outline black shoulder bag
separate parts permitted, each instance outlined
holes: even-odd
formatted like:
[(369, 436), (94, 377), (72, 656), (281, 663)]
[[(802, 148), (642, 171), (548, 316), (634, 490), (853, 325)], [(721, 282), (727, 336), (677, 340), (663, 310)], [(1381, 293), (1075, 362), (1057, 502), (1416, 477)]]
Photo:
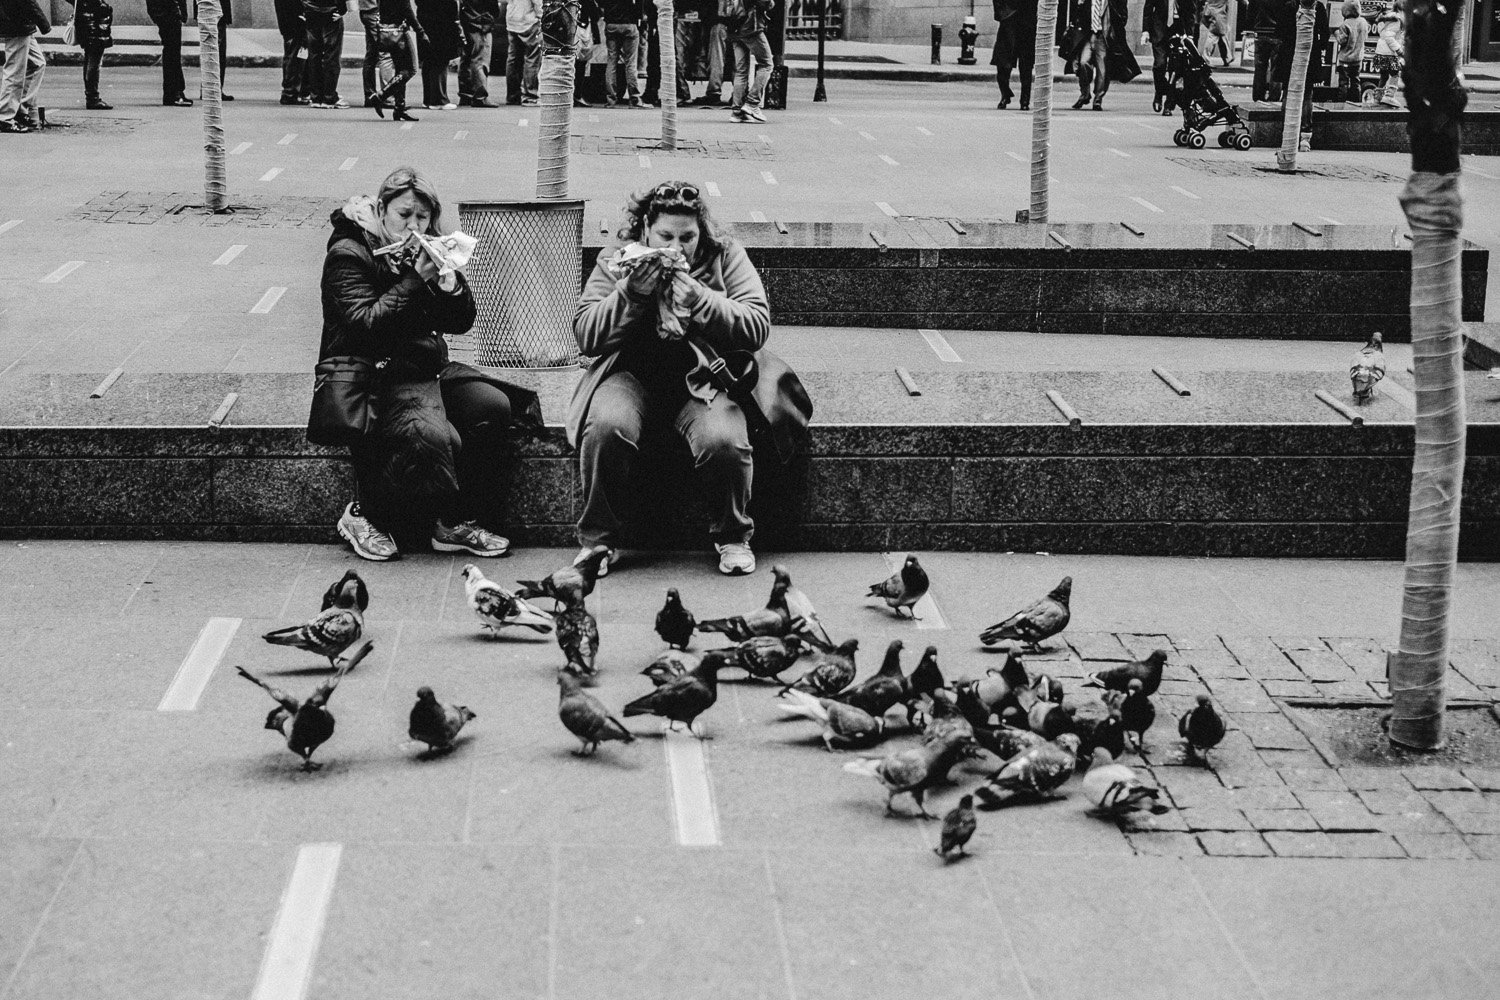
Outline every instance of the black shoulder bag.
[(354, 356), (334, 356), (323, 359), (314, 367), (315, 382), (306, 435), (313, 444), (331, 446), (347, 446), (357, 443), (372, 432), (377, 421), (373, 400), (376, 392), (379, 372), (386, 367), (387, 359), (378, 360)]
[(743, 410), (752, 439), (770, 439), (782, 463), (789, 462), (803, 444), (813, 407), (805, 388), (796, 374), (784, 360), (770, 351), (732, 351), (722, 356), (701, 336), (689, 335), (687, 339), (706, 360), (711, 381)]

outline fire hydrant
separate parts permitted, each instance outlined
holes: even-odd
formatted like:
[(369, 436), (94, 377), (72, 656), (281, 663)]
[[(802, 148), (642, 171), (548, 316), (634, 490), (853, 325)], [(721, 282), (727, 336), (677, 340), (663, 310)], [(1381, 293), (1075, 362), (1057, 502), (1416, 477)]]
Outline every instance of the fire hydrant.
[(958, 33), (960, 45), (960, 54), (957, 61), (962, 65), (972, 65), (976, 63), (975, 51), (978, 33), (974, 16), (966, 16)]

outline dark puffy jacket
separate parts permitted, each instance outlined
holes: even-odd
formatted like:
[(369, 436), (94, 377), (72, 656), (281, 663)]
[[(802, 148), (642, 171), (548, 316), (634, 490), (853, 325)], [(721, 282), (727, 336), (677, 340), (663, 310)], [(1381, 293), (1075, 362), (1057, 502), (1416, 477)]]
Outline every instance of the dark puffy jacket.
[(74, 22), (76, 42), (80, 48), (105, 49), (113, 46), (112, 29), (113, 8), (103, 0), (76, 0)]
[(417, 372), (435, 377), (448, 362), (447, 346), (440, 334), (467, 332), (476, 318), (475, 302), (463, 274), (458, 275), (458, 291), (450, 294), (435, 289), (408, 266), (399, 275), (373, 256), (365, 231), (339, 209), (332, 213), (333, 232), (329, 239), (322, 280), (323, 328), (320, 356), (350, 355), (403, 362)]

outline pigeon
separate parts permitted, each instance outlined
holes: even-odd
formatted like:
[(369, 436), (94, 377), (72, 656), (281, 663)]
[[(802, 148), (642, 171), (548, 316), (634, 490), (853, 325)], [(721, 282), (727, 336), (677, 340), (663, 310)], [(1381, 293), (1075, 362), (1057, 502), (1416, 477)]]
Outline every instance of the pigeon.
[(1381, 333), (1377, 331), (1372, 333), (1366, 345), (1356, 353), (1349, 372), (1353, 389), (1353, 396), (1356, 401), (1365, 401), (1372, 397), (1376, 384), (1386, 375), (1386, 366), (1383, 351), (1383, 341)]
[(1138, 752), (1144, 748), (1144, 733), (1151, 728), (1156, 716), (1155, 708), (1145, 692), (1140, 678), (1132, 678), (1129, 683), (1129, 689), (1119, 710), (1124, 731), (1135, 735), (1135, 746)]
[(929, 578), (915, 555), (908, 554), (901, 569), (882, 582), (871, 585), (866, 596), (881, 597), (899, 616), (902, 608), (906, 608), (913, 619), (917, 618), (912, 607), (928, 592), (930, 585)]
[(955, 696), (945, 690), (933, 692), (931, 712), (923, 731), (923, 742), (931, 744), (943, 741), (954, 734), (962, 735), (972, 740), (974, 736), (974, 728), (967, 718), (958, 710)]
[(559, 671), (558, 678), (560, 692), (559, 717), (565, 727), (582, 741), (582, 747), (573, 753), (578, 756), (590, 756), (601, 742), (615, 740), (627, 743), (633, 742), (635, 738), (606, 708), (597, 698), (583, 689), (581, 679), (567, 671)]
[(352, 581), (355, 585), (355, 604), (362, 613), (368, 609), (369, 599), (367, 587), (362, 579), (354, 570), (348, 570), (341, 579), (330, 586), (323, 595), (320, 610), (326, 610), (333, 606), (337, 603), (345, 585)]
[(669, 719), (669, 728), (675, 728), (677, 723), (683, 723), (692, 733), (692, 724), (699, 715), (713, 705), (717, 698), (717, 671), (726, 664), (722, 658), (705, 656), (697, 667), (682, 676), (661, 685), (651, 692), (627, 704), (623, 711), (624, 716), (655, 715)]
[(931, 702), (935, 692), (946, 687), (945, 681), (937, 662), (937, 647), (929, 644), (915, 668), (904, 680), (904, 690), (901, 701), (907, 708), (907, 721), (909, 726), (916, 726), (916, 720), (921, 713), (919, 707), (924, 701)]
[(1004, 762), (1034, 747), (1047, 742), (1043, 737), (1030, 731), (1002, 725), (994, 728), (979, 726), (973, 726), (974, 737), (978, 744)]
[(331, 667), (335, 667), (338, 656), (360, 639), (363, 629), (363, 616), (359, 603), (359, 595), (365, 591), (364, 583), (356, 574), (350, 573), (337, 585), (339, 589), (333, 602), (312, 619), (301, 625), (274, 630), (262, 636), (268, 643), (293, 647), (313, 652), (328, 658)]
[(1031, 685), (1032, 690), (1038, 699), (1060, 705), (1064, 699), (1064, 690), (1060, 681), (1048, 674), (1042, 673), (1037, 676)]
[(1163, 649), (1154, 650), (1144, 661), (1132, 661), (1103, 670), (1087, 674), (1083, 683), (1084, 687), (1100, 687), (1117, 691), (1128, 691), (1131, 679), (1138, 679), (1142, 682), (1144, 694), (1148, 696), (1156, 693), (1160, 685), (1168, 653)]
[(788, 637), (766, 636), (754, 636), (741, 641), (736, 648), (738, 664), (753, 678), (779, 680), (779, 676), (807, 651), (800, 637), (793, 635)]
[(984, 677), (961, 685), (969, 688), (971, 701), (983, 706), (987, 714), (998, 714), (1008, 702), (1014, 701), (1016, 692), (1030, 687), (1031, 683), (1020, 656), (1012, 649), (1007, 654), (1005, 664), (999, 669), (989, 669)]
[(697, 628), (700, 633), (715, 632), (723, 633), (736, 643), (755, 636), (766, 635), (784, 637), (792, 632), (792, 617), (787, 604), (788, 579), (778, 577), (775, 581), (766, 607), (746, 614), (698, 622)]
[(1107, 750), (1113, 759), (1123, 755), (1126, 745), (1125, 725), (1119, 711), (1111, 709), (1103, 719), (1093, 721), (1086, 726), (1080, 726), (1077, 716), (1074, 717), (1074, 730), (1081, 737), (1080, 755), (1085, 756), (1090, 755), (1095, 749), (1102, 748)]
[(1052, 740), (1065, 733), (1073, 733), (1073, 722), (1063, 706), (1052, 701), (1036, 700), (1028, 708), (1025, 719), (1029, 729), (1047, 740)]
[(820, 652), (811, 668), (795, 681), (783, 688), (777, 695), (782, 695), (793, 689), (805, 691), (821, 697), (832, 696), (846, 688), (853, 680), (857, 672), (855, 656), (859, 643), (858, 639), (849, 639), (831, 652)]
[(776, 564), (771, 567), (774, 580), (785, 583), (787, 607), (793, 618), (792, 627), (794, 631), (800, 631), (829, 647), (835, 645), (816, 610), (807, 595), (793, 584), (788, 570), (784, 565)]
[(655, 621), (655, 631), (671, 648), (686, 649), (696, 628), (696, 620), (693, 614), (682, 605), (679, 592), (676, 588), (670, 588), (667, 592), (665, 604), (657, 614)]
[(1212, 705), (1208, 696), (1200, 693), (1197, 697), (1197, 706), (1184, 714), (1179, 720), (1179, 733), (1187, 742), (1190, 755), (1201, 755), (1221, 742), (1226, 732), (1225, 722)]
[(556, 633), (558, 644), (567, 660), (567, 668), (585, 676), (591, 676), (596, 672), (595, 663), (600, 641), (598, 623), (594, 616), (588, 611), (582, 598), (572, 598), (565, 601), (555, 617)]
[(446, 751), (452, 749), (454, 740), (465, 724), (477, 715), (466, 706), (445, 704), (438, 702), (431, 687), (423, 686), (417, 690), (417, 700), (410, 713), (408, 735), (412, 740), (427, 743), (429, 751)]
[(313, 763), (310, 756), (334, 733), (335, 719), (326, 706), (329, 699), (345, 674), (356, 666), (373, 648), (373, 643), (367, 640), (354, 654), (337, 667), (337, 672), (317, 688), (305, 701), (301, 701), (266, 682), (242, 666), (235, 667), (240, 675), (264, 689), (279, 705), (266, 717), (265, 728), (282, 732), (290, 750), (303, 758), (302, 771), (319, 770), (323, 765)]
[(894, 796), (909, 792), (918, 808), (920, 817), (932, 819), (938, 818), (926, 811), (922, 799), (927, 789), (946, 780), (948, 771), (972, 745), (970, 738), (955, 732), (944, 740), (898, 751), (883, 758), (864, 758), (846, 763), (843, 768), (846, 772), (876, 779), (888, 790), (886, 813), (892, 813)]
[(904, 644), (899, 638), (889, 643), (882, 666), (878, 672), (861, 683), (831, 697), (879, 718), (901, 701), (906, 688), (900, 662), (900, 653)]
[(685, 651), (669, 649), (658, 656), (639, 673), (650, 678), (655, 686), (660, 686), (685, 675), (700, 665), (701, 661), (700, 657)]
[(1055, 739), (1027, 750), (1008, 761), (989, 779), (988, 784), (979, 787), (975, 792), (991, 807), (1002, 805), (1005, 801), (998, 793), (1007, 792), (1014, 796), (1046, 797), (1066, 782), (1073, 774), (1077, 765), (1078, 736), (1066, 732)]
[(521, 588), (516, 594), (523, 599), (542, 597), (551, 598), (561, 604), (571, 600), (581, 600), (592, 593), (598, 579), (600, 566), (609, 553), (609, 546), (596, 545), (581, 562), (558, 569), (540, 581), (517, 581)]
[(848, 744), (866, 745), (879, 739), (884, 734), (886, 722), (883, 718), (873, 716), (859, 708), (826, 698), (818, 698), (797, 690), (790, 690), (790, 701), (779, 706), (786, 714), (807, 718), (823, 725), (822, 738), (827, 750), (832, 753), (835, 740)]
[(1159, 790), (1142, 782), (1133, 769), (1115, 762), (1103, 747), (1094, 749), (1091, 765), (1082, 782), (1084, 794), (1093, 805), (1096, 812), (1102, 815), (1117, 816), (1147, 808), (1154, 812), (1166, 810), (1158, 804)]
[(1003, 640), (1018, 640), (1034, 649), (1043, 641), (1063, 631), (1070, 620), (1070, 601), (1072, 578), (1066, 575), (1057, 586), (1045, 596), (1023, 610), (983, 631), (979, 637), (985, 645), (992, 645)]
[(468, 606), (474, 611), (482, 626), (497, 637), (504, 627), (516, 626), (525, 627), (542, 634), (550, 633), (555, 625), (552, 616), (488, 579), (476, 565), (469, 563), (462, 568)]
[(973, 807), (973, 795), (966, 794), (960, 798), (958, 805), (944, 817), (939, 846), (934, 848), (934, 852), (947, 859), (950, 853), (956, 850), (959, 855), (965, 854), (964, 847), (977, 829), (977, 823)]

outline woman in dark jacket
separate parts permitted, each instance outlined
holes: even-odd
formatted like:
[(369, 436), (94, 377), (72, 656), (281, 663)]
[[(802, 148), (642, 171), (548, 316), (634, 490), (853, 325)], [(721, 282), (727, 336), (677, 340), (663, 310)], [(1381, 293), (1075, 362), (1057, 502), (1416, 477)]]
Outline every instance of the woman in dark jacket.
[[(749, 544), (755, 526), (747, 511), (751, 495), (753, 454), (745, 411), (712, 383), (700, 339), (718, 354), (736, 351), (760, 352), (761, 383), (772, 383), (762, 348), (771, 333), (769, 307), (761, 279), (741, 246), (718, 236), (697, 185), (668, 181), (630, 199), (619, 241), (652, 249), (678, 250), (684, 266), (671, 267), (651, 258), (622, 277), (609, 265), (619, 245), (604, 248), (582, 294), (575, 316), (574, 333), (582, 353), (593, 361), (574, 391), (567, 420), (567, 435), (580, 454), (584, 506), (577, 526), (583, 559), (594, 545), (606, 545), (612, 550), (600, 572), (606, 571), (620, 537), (621, 515), (627, 505), (629, 476), (644, 434), (671, 433), (685, 440), (699, 472), (716, 495), (710, 530), (722, 573), (736, 575), (754, 572), (755, 560)], [(775, 434), (779, 415), (767, 411)], [(670, 303), (663, 299), (663, 286), (670, 287)]]
[(113, 106), (103, 100), (100, 91), (100, 74), (104, 50), (113, 46), (112, 29), (113, 8), (104, 0), (73, 0), (75, 9), (74, 24), (75, 40), (83, 52), (83, 80), (87, 110), (111, 110)]
[(468, 332), (477, 314), (474, 299), (461, 272), (442, 273), (424, 252), (413, 262), (398, 261), (400, 254), (377, 256), (372, 251), (401, 240), (410, 232), (440, 235), (441, 205), (433, 185), (414, 170), (403, 166), (387, 177), (376, 198), (358, 196), (334, 213), (322, 281), (324, 325), (319, 359), (349, 355), (376, 363), (375, 429), (351, 449), (359, 494), (339, 519), (337, 529), (361, 558), (384, 562), (399, 555), (391, 530), (394, 525), (436, 521), (431, 536), (433, 549), (484, 556), (507, 555), (509, 542), (482, 527), (476, 519), (497, 507), (504, 435), (514, 413), (533, 426), (541, 425), (534, 395), (488, 378), (476, 369), (450, 361), (442, 334)]

